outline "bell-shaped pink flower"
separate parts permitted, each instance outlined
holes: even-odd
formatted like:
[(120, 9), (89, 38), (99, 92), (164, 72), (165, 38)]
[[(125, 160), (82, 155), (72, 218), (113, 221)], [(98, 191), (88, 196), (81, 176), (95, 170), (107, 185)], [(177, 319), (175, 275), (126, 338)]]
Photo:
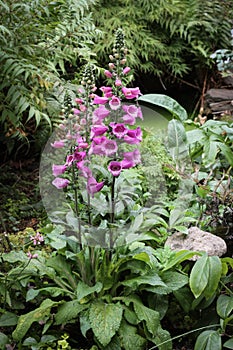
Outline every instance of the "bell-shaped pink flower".
[(118, 138), (123, 138), (125, 134), (126, 135), (129, 130), (128, 127), (127, 129), (123, 123), (110, 123), (110, 125), (112, 128), (112, 133)]
[(87, 184), (87, 190), (89, 194), (90, 194), (93, 198), (95, 193), (100, 191), (102, 189), (104, 185), (104, 181), (98, 183), (94, 177), (90, 177), (89, 179), (88, 177)]
[(131, 68), (127, 66), (127, 68), (126, 66), (123, 70), (123, 74), (126, 75), (131, 69)]
[(139, 95), (141, 95), (141, 93), (138, 87), (134, 88), (128, 88), (124, 87), (123, 86), (122, 91), (126, 99), (129, 99), (138, 98)]
[(135, 163), (133, 161), (125, 159), (124, 158), (121, 162), (122, 169), (128, 169), (135, 166)]
[(108, 127), (103, 124), (101, 125), (96, 125), (91, 127), (91, 129), (90, 138), (92, 139), (93, 137), (103, 135), (108, 129)]
[(111, 172), (114, 177), (115, 177), (119, 176), (122, 170), (122, 167), (121, 162), (117, 161), (111, 161), (108, 166), (108, 170)]
[(104, 75), (108, 78), (112, 78), (112, 74), (109, 70), (105, 70), (104, 73)]
[(134, 125), (136, 121), (134, 117), (132, 115), (126, 114), (122, 117), (122, 119), (125, 123), (130, 125)]
[(53, 164), (52, 167), (52, 172), (54, 176), (58, 176), (63, 174), (66, 171), (67, 167), (66, 165), (57, 165)]
[(108, 102), (108, 98), (104, 96), (105, 97), (101, 97), (97, 95), (95, 95), (93, 102), (93, 104), (106, 104)]
[(105, 94), (111, 92), (112, 92), (112, 87), (104, 86), (103, 86), (99, 89)]
[(116, 154), (118, 148), (117, 144), (115, 140), (111, 140), (106, 138), (104, 142), (99, 146), (104, 155), (108, 156), (112, 156)]
[(63, 148), (65, 145), (65, 140), (60, 140), (58, 141), (54, 141), (54, 143), (51, 143), (51, 146), (54, 148)]
[(90, 168), (85, 165), (85, 161), (80, 161), (82, 162), (76, 163), (76, 167), (78, 168), (80, 172), (79, 171), (79, 175), (84, 177), (87, 178), (91, 177), (92, 176), (92, 172)]
[(107, 109), (104, 105), (100, 105), (97, 109), (96, 108), (93, 114), (92, 120), (93, 124), (100, 124), (98, 125), (102, 124), (103, 120), (109, 115), (110, 112), (111, 111)]
[(71, 155), (67, 155), (66, 159), (66, 163), (64, 163), (68, 166), (71, 166), (74, 160), (74, 156), (72, 153)]
[(120, 108), (121, 104), (121, 102), (119, 98), (115, 96), (112, 96), (111, 100), (109, 101), (109, 105), (112, 110), (116, 110)]
[(131, 152), (124, 152), (124, 159), (126, 159), (126, 160), (134, 162), (135, 165), (140, 163), (141, 162), (141, 158), (140, 151), (136, 148), (137, 149), (133, 149), (135, 150)]
[(137, 129), (130, 130), (126, 133), (128, 134), (124, 136), (124, 141), (129, 144), (137, 144), (141, 142), (142, 140), (142, 132), (140, 127), (135, 128)]
[(70, 182), (68, 179), (65, 179), (63, 178), (58, 177), (56, 178), (52, 181), (52, 184), (58, 189), (62, 189), (68, 186)]
[(122, 85), (122, 81), (120, 79), (116, 79), (115, 82), (115, 86), (121, 86)]
[(86, 156), (86, 152), (82, 151), (83, 152), (75, 151), (73, 156), (73, 160), (78, 161), (76, 162), (81, 162), (85, 157)]

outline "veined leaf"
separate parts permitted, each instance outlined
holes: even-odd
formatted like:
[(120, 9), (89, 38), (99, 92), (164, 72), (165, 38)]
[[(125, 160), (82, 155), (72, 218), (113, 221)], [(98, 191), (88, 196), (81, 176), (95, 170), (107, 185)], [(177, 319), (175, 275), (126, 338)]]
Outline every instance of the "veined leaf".
[(80, 313), (84, 310), (88, 308), (88, 304), (80, 304), (78, 300), (71, 300), (73, 301), (64, 302), (58, 309), (58, 311), (55, 316), (55, 324), (60, 325), (60, 324), (64, 324), (72, 320), (77, 318)]
[(223, 319), (225, 319), (229, 316), (233, 309), (233, 298), (232, 296), (224, 295), (220, 295), (217, 301), (217, 312), (219, 316)]
[(91, 304), (89, 314), (89, 318), (94, 334), (98, 340), (103, 346), (107, 346), (111, 340), (118, 330), (120, 326), (122, 318), (123, 310), (122, 306), (119, 304), (108, 303), (108, 304), (98, 300)]
[(209, 270), (210, 270), (208, 257), (206, 253), (205, 255), (198, 259), (192, 269), (190, 276), (190, 287), (196, 299), (197, 298), (204, 292), (204, 291), (206, 287), (209, 280)]
[(125, 350), (141, 350), (145, 349), (146, 341), (147, 340), (138, 334), (137, 333), (137, 328), (133, 326), (128, 324), (124, 321), (123, 321), (120, 327), (119, 332), (122, 344)]
[(62, 302), (55, 302), (49, 299), (45, 299), (38, 308), (26, 314), (20, 316), (18, 320), (17, 326), (13, 333), (12, 334), (13, 339), (16, 341), (21, 341), (24, 337), (31, 326), (33, 322), (37, 322), (43, 320), (45, 317), (50, 315), (50, 311), (52, 307), (59, 305)]
[(211, 298), (215, 292), (218, 287), (222, 272), (222, 267), (221, 260), (216, 256), (210, 256), (209, 258), (208, 256), (209, 272), (209, 276), (208, 283), (204, 291), (204, 294), (206, 298), (207, 299)]
[(183, 121), (187, 119), (188, 118), (186, 110), (175, 100), (172, 98), (166, 95), (160, 94), (146, 94), (144, 95), (139, 97), (138, 100), (140, 104), (140, 101), (148, 103), (154, 106), (157, 106), (162, 107), (168, 110), (171, 114), (175, 116), (179, 119)]
[(158, 327), (160, 324), (160, 316), (159, 312), (156, 311), (149, 308), (145, 306), (142, 303), (136, 302), (134, 304), (134, 310), (136, 314), (138, 319), (141, 321), (145, 321), (148, 331), (153, 335), (155, 335), (157, 332)]
[(222, 350), (222, 347), (221, 336), (218, 331), (208, 330), (203, 332), (198, 336), (198, 337), (195, 344), (194, 350)]

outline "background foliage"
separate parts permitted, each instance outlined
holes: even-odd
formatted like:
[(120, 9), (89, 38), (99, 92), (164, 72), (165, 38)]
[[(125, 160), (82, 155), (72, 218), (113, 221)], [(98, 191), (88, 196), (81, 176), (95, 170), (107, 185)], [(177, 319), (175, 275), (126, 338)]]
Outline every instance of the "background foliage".
[(137, 1), (129, 0), (118, 0), (113, 3), (103, 0), (98, 0), (93, 15), (96, 24), (104, 33), (102, 40), (98, 40), (96, 47), (96, 51), (98, 55), (98, 59), (103, 62), (113, 42), (113, 32), (119, 26), (124, 28), (126, 39), (130, 53), (129, 54), (129, 65), (135, 69), (138, 76), (144, 74), (148, 74), (163, 78), (167, 78), (171, 81), (175, 78), (185, 77), (187, 80), (190, 73), (194, 73), (196, 77), (192, 84), (202, 85), (203, 79), (205, 72), (211, 65), (210, 54), (214, 52), (217, 47), (229, 47), (230, 43), (230, 30), (232, 25), (231, 20), (232, 9), (230, 5), (231, 1), (223, 1), (215, 0), (211, 1), (203, 0), (165, 0), (153, 1), (141, 0)]
[[(57, 1), (33, 0), (29, 2), (16, 2), (12, 0), (0, 1), (0, 6), (2, 22), (0, 28), (0, 81), (0, 85), (1, 141), (5, 142), (9, 152), (14, 148), (15, 140), (28, 138), (28, 142), (35, 142), (41, 145), (48, 135), (48, 126), (51, 127), (58, 122), (60, 109), (59, 96), (63, 90), (72, 88), (65, 83), (70, 79), (69, 72), (73, 65), (78, 70), (92, 55), (90, 48), (91, 40), (97, 33), (91, 19), (90, 8), (95, 0), (63, 0)], [(39, 138), (35, 131), (40, 124)]]

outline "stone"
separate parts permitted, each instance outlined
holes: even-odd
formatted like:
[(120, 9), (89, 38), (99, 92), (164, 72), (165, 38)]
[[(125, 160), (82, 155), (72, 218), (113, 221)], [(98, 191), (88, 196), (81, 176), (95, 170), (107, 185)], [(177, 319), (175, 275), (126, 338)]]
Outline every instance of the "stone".
[(226, 114), (227, 112), (230, 116), (233, 112), (233, 89), (223, 89), (225, 88), (219, 89), (213, 89), (215, 88), (208, 90), (205, 95), (205, 110), (209, 110), (213, 114), (220, 114), (224, 112)]
[[(224, 255), (227, 251), (227, 245), (223, 239), (215, 235), (205, 231), (203, 231), (197, 227), (192, 227), (188, 229), (188, 234), (184, 235), (183, 233), (177, 232), (171, 235), (167, 240), (165, 244), (175, 251), (186, 250), (202, 252), (206, 252), (210, 256), (220, 256)], [(197, 260), (199, 256), (195, 256), (190, 260)]]

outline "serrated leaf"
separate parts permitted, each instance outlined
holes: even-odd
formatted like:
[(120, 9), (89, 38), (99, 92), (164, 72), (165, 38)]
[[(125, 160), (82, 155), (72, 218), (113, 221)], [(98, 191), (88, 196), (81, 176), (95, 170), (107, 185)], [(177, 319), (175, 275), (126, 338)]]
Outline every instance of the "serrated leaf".
[(74, 300), (66, 302), (65, 302), (59, 307), (57, 312), (55, 316), (55, 324), (65, 324), (69, 321), (77, 318), (80, 313), (84, 310), (87, 309), (88, 305), (86, 304), (80, 304), (78, 300)]
[(157, 329), (160, 323), (160, 316), (158, 312), (149, 308), (138, 302), (134, 302), (134, 310), (139, 320), (142, 321), (144, 320), (146, 324), (146, 326), (149, 332), (153, 335), (155, 335), (157, 331)]
[(122, 322), (121, 326), (120, 327), (119, 332), (121, 340), (122, 346), (125, 350), (141, 350), (145, 349), (146, 341), (147, 340), (138, 334), (137, 333), (137, 328), (133, 326), (129, 325), (125, 322)]
[(32, 311), (24, 315), (21, 315), (18, 320), (17, 326), (13, 333), (12, 334), (13, 339), (16, 341), (21, 341), (24, 337), (31, 326), (33, 322), (37, 322), (43, 320), (45, 317), (50, 315), (50, 312), (51, 308), (60, 304), (60, 302), (55, 302), (49, 299), (45, 299), (39, 307)]
[(206, 287), (209, 280), (209, 266), (208, 257), (206, 254), (197, 260), (191, 271), (190, 278), (190, 287), (195, 297), (196, 298), (197, 298), (202, 294)]
[(165, 284), (157, 273), (150, 273), (150, 274), (133, 278), (126, 280), (122, 282), (122, 285), (128, 286), (134, 289), (136, 289), (142, 284), (144, 284), (152, 286), (162, 286), (166, 287), (166, 285)]
[(159, 350), (171, 350), (173, 349), (172, 344), (170, 333), (166, 330), (162, 329), (162, 328), (160, 325), (157, 330), (157, 334), (156, 335), (152, 340), (157, 346)]
[(188, 284), (189, 280), (188, 276), (187, 276), (176, 271), (164, 271), (160, 276), (162, 280), (166, 285), (170, 293), (179, 289)]
[(94, 334), (98, 340), (103, 346), (107, 346), (110, 342), (113, 336), (115, 335), (119, 328), (121, 323), (123, 310), (121, 304), (108, 304), (101, 301), (96, 301), (91, 304), (89, 313), (89, 317), (92, 328)]
[(195, 344), (194, 350), (222, 350), (222, 346), (221, 337), (218, 331), (208, 330), (203, 332), (198, 336), (198, 337)]
[(95, 292), (99, 293), (101, 291), (102, 287), (102, 283), (98, 282), (93, 286), (91, 286), (91, 287), (84, 283), (85, 282), (80, 281), (78, 284), (76, 292), (77, 298), (79, 301), (85, 297)]

